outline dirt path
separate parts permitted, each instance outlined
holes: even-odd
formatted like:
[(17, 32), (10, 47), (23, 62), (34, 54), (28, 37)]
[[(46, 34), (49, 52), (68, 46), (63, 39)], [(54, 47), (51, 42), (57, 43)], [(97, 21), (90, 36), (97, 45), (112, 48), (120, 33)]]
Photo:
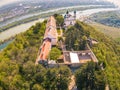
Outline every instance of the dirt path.
[(75, 88), (76, 85), (75, 80), (75, 76), (73, 74), (71, 77), (71, 81), (69, 85), (68, 90), (78, 90), (76, 89)]

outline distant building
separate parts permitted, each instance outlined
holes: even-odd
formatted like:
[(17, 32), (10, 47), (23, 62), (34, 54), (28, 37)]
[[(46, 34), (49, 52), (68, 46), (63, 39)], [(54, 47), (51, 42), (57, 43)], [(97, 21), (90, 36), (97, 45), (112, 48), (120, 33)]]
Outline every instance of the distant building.
[(68, 11), (67, 11), (64, 17), (64, 26), (65, 28), (69, 26), (74, 25), (76, 21), (76, 11), (74, 11), (74, 15), (72, 17), (71, 13), (70, 15)]
[(34, 64), (42, 63), (46, 63), (49, 55), (49, 53), (52, 47), (52, 45), (56, 45), (57, 43), (57, 36), (58, 38), (56, 27), (56, 21), (54, 17), (52, 15), (48, 20), (46, 26), (46, 30), (44, 36), (43, 42), (38, 52), (38, 56), (36, 60), (36, 63)]

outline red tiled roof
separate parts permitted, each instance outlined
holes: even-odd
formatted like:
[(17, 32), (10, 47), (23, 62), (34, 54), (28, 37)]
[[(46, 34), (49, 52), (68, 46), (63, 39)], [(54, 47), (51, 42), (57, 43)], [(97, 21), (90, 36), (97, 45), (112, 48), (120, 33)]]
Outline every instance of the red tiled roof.
[(56, 21), (54, 17), (52, 16), (51, 15), (47, 22), (46, 28), (49, 28), (47, 27), (52, 26), (56, 28)]
[(48, 58), (49, 53), (51, 48), (52, 43), (51, 40), (53, 38), (57, 39), (57, 34), (56, 25), (56, 21), (54, 17), (52, 15), (48, 20), (46, 27), (46, 30), (44, 35), (44, 39), (43, 43), (40, 48), (39, 55), (36, 61), (36, 64), (38, 64), (38, 61), (41, 60), (47, 60)]
[(51, 48), (51, 41), (48, 39), (46, 39), (43, 43), (40, 49), (41, 49), (39, 57), (40, 60), (47, 60), (49, 53), (49, 52)]
[(47, 22), (46, 29), (44, 37), (44, 39), (48, 37), (55, 38), (57, 38), (57, 34), (56, 25), (56, 21), (54, 17), (52, 15), (48, 20)]
[(46, 39), (41, 46), (39, 52), (38, 58), (36, 59), (36, 63), (34, 64), (38, 64), (38, 61), (43, 60), (47, 60), (51, 47), (51, 40), (50, 39)]

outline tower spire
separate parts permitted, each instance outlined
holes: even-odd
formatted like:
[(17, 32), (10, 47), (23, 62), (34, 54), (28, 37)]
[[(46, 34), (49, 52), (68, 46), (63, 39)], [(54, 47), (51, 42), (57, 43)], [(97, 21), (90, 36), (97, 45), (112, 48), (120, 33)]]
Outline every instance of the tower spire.
[(67, 10), (66, 14), (69, 14), (69, 11)]
[(76, 20), (76, 11), (74, 11), (74, 17)]

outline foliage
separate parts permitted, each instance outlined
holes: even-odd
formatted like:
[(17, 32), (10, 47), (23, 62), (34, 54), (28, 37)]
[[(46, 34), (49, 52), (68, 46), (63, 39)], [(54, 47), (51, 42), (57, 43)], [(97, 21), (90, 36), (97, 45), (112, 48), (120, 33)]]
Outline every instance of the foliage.
[[(105, 70), (105, 74), (107, 82), (108, 83), (111, 90), (117, 89), (119, 90), (120, 88), (120, 84), (117, 82), (120, 82), (120, 72), (119, 74), (120, 70), (119, 66), (120, 64), (120, 44), (115, 42), (113, 39), (108, 37), (103, 34), (104, 33), (99, 32), (92, 27), (84, 23), (78, 22), (77, 21), (78, 25), (77, 23), (74, 28), (76, 27), (77, 26), (81, 32), (81, 30), (83, 30), (82, 33), (79, 32), (79, 33), (75, 33), (75, 32), (71, 30), (72, 31), (65, 31), (68, 32), (72, 32), (71, 35), (71, 37), (73, 32), (75, 35), (74, 34), (74, 38), (76, 34), (77, 38), (78, 37), (80, 37), (80, 35), (78, 34), (82, 34), (86, 36), (86, 37), (90, 37), (98, 40), (99, 43), (97, 45), (93, 45), (92, 49), (97, 58), (98, 58), (99, 62), (103, 62), (106, 66)], [(72, 40), (70, 41), (73, 42), (73, 44), (74, 44), (73, 38), (70, 38), (65, 41), (67, 42), (68, 40)], [(98, 77), (102, 74), (98, 75), (95, 76)], [(72, 44), (69, 45), (71, 46), (74, 47), (74, 45), (72, 46)], [(76, 30), (77, 32), (78, 32), (78, 30)], [(76, 29), (72, 29), (74, 30)], [(69, 44), (69, 42), (67, 43)]]
[(56, 49), (55, 47), (51, 49), (50, 54), (51, 55), (49, 55), (51, 60), (57, 60), (61, 54), (61, 52), (57, 47)]
[(67, 90), (68, 89), (68, 85), (70, 80), (71, 72), (69, 68), (65, 66), (62, 66), (58, 68), (48, 69), (48, 70), (46, 74), (44, 82), (44, 86), (46, 90)]
[[(46, 21), (42, 22), (44, 23), (38, 23), (34, 26), (32, 26), (29, 30), (24, 33), (17, 35), (13, 43), (12, 43), (2, 52), (0, 52), (0, 89), (3, 90), (57, 90), (58, 82), (59, 84), (64, 86), (59, 87), (60, 89), (61, 90), (67, 90), (68, 85), (69, 81), (69, 77), (71, 74), (70, 68), (66, 67), (53, 68), (47, 69), (40, 65), (35, 65), (35, 62), (39, 47), (42, 42), (45, 30)], [(58, 55), (62, 53), (57, 50), (59, 49), (53, 48), (53, 52), (54, 50)], [(61, 78), (59, 76), (60, 74)], [(65, 74), (66, 72), (66, 76)]]
[[(31, 27), (27, 32), (17, 35), (13, 43), (12, 43), (2, 52), (0, 52), (0, 89), (7, 90), (33, 90), (37, 89), (54, 90), (60, 89), (58, 90), (67, 90), (70, 79), (71, 73), (70, 69), (68, 67), (48, 68), (49, 69), (42, 67), (44, 66), (38, 65), (36, 67), (35, 62), (36, 58), (39, 47), (42, 42), (45, 30), (46, 21), (42, 22), (44, 23), (38, 23), (34, 26)], [(108, 84), (111, 90), (119, 90), (120, 88), (120, 67), (119, 69), (120, 63), (120, 45), (110, 38), (109, 38), (103, 34), (97, 31), (92, 27), (78, 21), (77, 22), (74, 27), (73, 26), (68, 29), (65, 33), (66, 38), (65, 42), (67, 46), (68, 44), (68, 49), (80, 50), (85, 48), (86, 40), (89, 36), (90, 37), (97, 39), (99, 43), (97, 45), (93, 45), (92, 49), (95, 54), (100, 62), (105, 64), (105, 66), (104, 71), (102, 71), (98, 68), (97, 70), (95, 64), (89, 64), (86, 66), (77, 71), (76, 78), (77, 83), (78, 83), (80, 79), (80, 83), (82, 82), (81, 86), (78, 85), (80, 84), (77, 84), (79, 88), (85, 88), (83, 87), (90, 89), (104, 89), (105, 84)], [(53, 48), (54, 49), (50, 52), (53, 52), (54, 57), (56, 53), (61, 54), (57, 49)], [(91, 78), (86, 78), (89, 77)]]
[(64, 22), (64, 20), (63, 16), (58, 14), (54, 14), (54, 18), (55, 16), (57, 26), (62, 26)]
[(83, 66), (83, 67), (76, 71), (76, 75), (75, 73), (76, 78), (76, 82), (78, 90), (84, 90), (82, 89), (89, 90), (105, 90), (106, 83), (105, 72), (99, 69), (99, 68), (95, 63), (91, 62), (87, 63), (89, 64)]
[(110, 12), (106, 12), (98, 13), (94, 15), (93, 14), (91, 19), (94, 20), (94, 21), (108, 26), (117, 27), (119, 28), (120, 26), (120, 15), (119, 17), (120, 12), (116, 11), (108, 11)]
[(89, 37), (89, 32), (86, 32), (84, 28), (83, 27), (82, 23), (81, 23), (77, 21), (75, 25), (73, 26), (68, 28), (68, 29), (65, 33), (65, 38), (66, 36), (65, 43), (67, 45), (67, 49), (70, 50), (72, 49), (77, 50), (84, 50), (85, 49), (87, 37)]

